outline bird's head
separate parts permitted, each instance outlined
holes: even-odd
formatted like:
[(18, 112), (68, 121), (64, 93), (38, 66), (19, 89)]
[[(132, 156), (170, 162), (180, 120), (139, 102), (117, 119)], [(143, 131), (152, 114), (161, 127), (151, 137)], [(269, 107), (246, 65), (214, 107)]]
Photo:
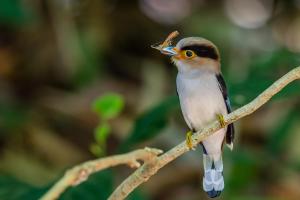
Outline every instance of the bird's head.
[(216, 46), (210, 41), (200, 37), (189, 37), (180, 40), (175, 46), (168, 46), (162, 49), (161, 52), (166, 55), (171, 56), (172, 60), (177, 67), (179, 71), (187, 71), (200, 69), (204, 69), (211, 70), (214, 72), (220, 72), (220, 59), (219, 52)]

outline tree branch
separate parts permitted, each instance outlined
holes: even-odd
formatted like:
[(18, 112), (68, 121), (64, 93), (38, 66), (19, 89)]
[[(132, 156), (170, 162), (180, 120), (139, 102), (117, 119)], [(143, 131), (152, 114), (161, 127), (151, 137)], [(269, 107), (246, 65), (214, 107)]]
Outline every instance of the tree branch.
[[(136, 187), (145, 182), (161, 168), (183, 154), (189, 151), (184, 141), (167, 152), (159, 156), (157, 156), (163, 152), (159, 149), (147, 148), (133, 151), (125, 154), (112, 156), (91, 161), (86, 162), (74, 167), (66, 172), (64, 176), (39, 200), (52, 200), (56, 199), (70, 186), (75, 186), (84, 181), (92, 174), (101, 170), (121, 164), (126, 164), (132, 167), (139, 168), (131, 175), (123, 181), (111, 195), (108, 199), (111, 200), (121, 200), (126, 198)], [(244, 117), (254, 112), (269, 100), (273, 96), (283, 89), (287, 85), (291, 82), (297, 79), (300, 79), (300, 67), (297, 67), (279, 79), (251, 102), (229, 114), (224, 116), (224, 120), (227, 125)], [(211, 135), (218, 130), (222, 128), (221, 127), (218, 121), (215, 121), (200, 131), (195, 133), (192, 137), (192, 143), (194, 147), (207, 137)], [(141, 167), (138, 160), (144, 161), (144, 163)]]
[[(188, 151), (189, 150), (184, 141), (167, 152), (157, 157), (152, 157), (152, 159), (148, 160), (131, 175), (124, 180), (111, 195), (108, 199), (111, 200), (122, 200), (126, 198), (133, 190), (141, 184), (145, 182), (158, 171), (158, 170)], [(283, 89), (286, 85), (295, 80), (300, 78), (300, 67), (297, 67), (282, 77), (274, 83), (262, 93), (252, 101), (246, 105), (225, 116), (224, 117), (225, 123), (228, 124), (232, 123), (254, 112), (269, 100), (273, 96)], [(192, 143), (194, 147), (207, 137), (211, 135), (218, 130), (222, 128), (221, 127), (218, 121), (215, 121), (209, 125), (205, 127), (200, 131), (196, 133), (192, 136)]]
[(163, 152), (158, 149), (151, 148), (147, 148), (137, 150), (124, 154), (107, 157), (94, 160), (83, 163), (74, 167), (66, 172), (64, 176), (42, 197), (41, 196), (40, 200), (52, 200), (56, 199), (70, 186), (75, 186), (86, 180), (92, 174), (107, 168), (112, 167), (117, 165), (126, 164), (133, 168), (137, 168), (141, 166), (138, 160), (141, 160), (145, 162), (148, 160), (152, 160), (152, 158), (156, 157)]

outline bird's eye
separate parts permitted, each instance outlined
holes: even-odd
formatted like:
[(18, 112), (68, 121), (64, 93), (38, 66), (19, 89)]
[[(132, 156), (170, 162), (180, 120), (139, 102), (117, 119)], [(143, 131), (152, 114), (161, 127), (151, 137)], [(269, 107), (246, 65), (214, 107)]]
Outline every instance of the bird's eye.
[(185, 56), (188, 58), (190, 58), (195, 56), (195, 53), (191, 50), (186, 50), (185, 52)]

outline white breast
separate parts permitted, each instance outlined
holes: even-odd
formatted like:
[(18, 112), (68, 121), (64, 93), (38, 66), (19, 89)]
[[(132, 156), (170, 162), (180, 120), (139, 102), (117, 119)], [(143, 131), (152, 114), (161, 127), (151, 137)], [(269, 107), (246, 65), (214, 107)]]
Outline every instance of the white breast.
[[(218, 84), (215, 74), (211, 72), (200, 71), (192, 74), (188, 74), (181, 72), (178, 73), (176, 81), (177, 85), (177, 90), (180, 100), (180, 104), (184, 118), (190, 129), (201, 130), (204, 126), (213, 121), (217, 119), (217, 114), (226, 114), (227, 111), (223, 96)], [(209, 155), (213, 155), (215, 160), (218, 160), (221, 154), (221, 149), (227, 127), (218, 131), (212, 135), (207, 138), (202, 142), (206, 150)]]
[(191, 129), (194, 128), (199, 131), (203, 126), (216, 119), (216, 114), (227, 114), (226, 106), (221, 92), (219, 88), (217, 79), (214, 73), (208, 72), (202, 72), (200, 71), (197, 75), (189, 76), (183, 73), (178, 73), (176, 83), (177, 81), (177, 89), (180, 101), (181, 108), (186, 122)]

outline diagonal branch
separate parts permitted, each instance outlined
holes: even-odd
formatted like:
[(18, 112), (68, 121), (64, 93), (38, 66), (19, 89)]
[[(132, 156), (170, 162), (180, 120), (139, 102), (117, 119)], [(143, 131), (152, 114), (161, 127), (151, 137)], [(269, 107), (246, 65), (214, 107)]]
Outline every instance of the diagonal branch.
[(158, 149), (151, 148), (147, 148), (137, 150), (124, 154), (106, 157), (107, 158), (102, 158), (86, 162), (76, 166), (67, 171), (63, 177), (43, 196), (39, 200), (52, 200), (56, 199), (70, 186), (75, 186), (86, 180), (92, 174), (107, 168), (112, 167), (117, 165), (126, 164), (133, 168), (137, 168), (140, 167), (140, 162), (139, 164), (138, 160), (146, 161), (156, 157), (163, 152)]
[[(145, 182), (158, 171), (158, 170), (188, 151), (189, 150), (184, 141), (178, 145), (174, 147), (170, 150), (160, 156), (152, 157), (152, 159), (148, 160), (131, 175), (124, 180), (111, 195), (108, 199), (111, 200), (122, 200), (126, 198), (131, 192), (141, 184)], [(229, 124), (249, 115), (255, 111), (268, 101), (273, 96), (283, 89), (287, 85), (291, 82), (297, 79), (300, 79), (300, 67), (297, 67), (289, 72), (274, 83), (251, 102), (229, 114), (224, 117), (225, 123)], [(192, 137), (192, 143), (194, 147), (207, 137), (211, 135), (218, 130), (222, 128), (221, 127), (218, 121), (215, 121), (209, 125), (202, 130), (196, 133)]]

